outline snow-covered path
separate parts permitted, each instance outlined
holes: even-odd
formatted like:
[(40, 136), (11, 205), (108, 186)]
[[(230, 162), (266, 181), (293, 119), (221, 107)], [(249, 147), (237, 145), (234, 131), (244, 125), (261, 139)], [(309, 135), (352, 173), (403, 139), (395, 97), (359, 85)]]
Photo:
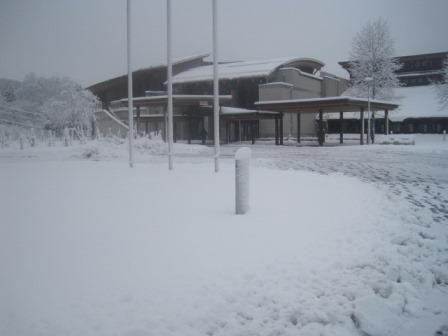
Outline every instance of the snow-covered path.
[(233, 216), (233, 162), (230, 158), (238, 146), (222, 146), (224, 157), (221, 174), (213, 174), (211, 150), (189, 147), (177, 161), (175, 171), (167, 172), (165, 157), (138, 155), (136, 168), (129, 170), (123, 149), (99, 144), (70, 148), (40, 148), (24, 151), (0, 150), (0, 212), (0, 261), (2, 272), (0, 287), (0, 335), (113, 335), (136, 336), (161, 335), (375, 335), (432, 335), (448, 321), (448, 273), (447, 184), (448, 150), (442, 146), (415, 147), (353, 146), (328, 148), (254, 146), (251, 211), (245, 216)]
[[(259, 165), (275, 167), (282, 169), (289, 169), (309, 171), (324, 174), (339, 173), (387, 187), (392, 194), (400, 195), (409, 201), (417, 212), (427, 212), (436, 223), (448, 219), (448, 143), (445, 147), (440, 145), (435, 147), (429, 146), (416, 147), (412, 146), (385, 146), (379, 145), (371, 146), (323, 147), (305, 147), (285, 146), (281, 147), (263, 146), (253, 146), (253, 154), (258, 160)], [(229, 157), (238, 146), (225, 146), (223, 150), (225, 156)]]

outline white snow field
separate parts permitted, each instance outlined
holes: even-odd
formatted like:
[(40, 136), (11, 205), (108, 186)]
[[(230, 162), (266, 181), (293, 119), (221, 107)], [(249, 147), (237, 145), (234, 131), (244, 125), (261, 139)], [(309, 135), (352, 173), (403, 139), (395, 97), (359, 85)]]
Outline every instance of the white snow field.
[(369, 146), (309, 147), (254, 145), (252, 155), (250, 209), (246, 215), (234, 215), (234, 162), (231, 156), (239, 146), (222, 146), (223, 158), (220, 173), (213, 173), (213, 149), (204, 146), (176, 144), (177, 157), (174, 171), (168, 171), (164, 146), (156, 141), (142, 140), (136, 142), (136, 163), (134, 168), (128, 168), (125, 143), (106, 141), (51, 147), (41, 144), (37, 147), (20, 150), (16, 144), (0, 150), (0, 336), (120, 335), (127, 336), (171, 335), (187, 336), (274, 335), (408, 335), (448, 335), (448, 142), (441, 142), (441, 136), (416, 136), (416, 146), (373, 145)]

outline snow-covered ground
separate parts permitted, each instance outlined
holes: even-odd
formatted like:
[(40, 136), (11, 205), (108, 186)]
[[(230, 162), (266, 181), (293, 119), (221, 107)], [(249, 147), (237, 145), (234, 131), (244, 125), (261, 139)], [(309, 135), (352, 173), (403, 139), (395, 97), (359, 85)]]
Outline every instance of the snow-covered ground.
[(176, 144), (177, 159), (174, 171), (167, 171), (166, 146), (158, 141), (139, 140), (136, 144), (136, 166), (131, 170), (126, 163), (126, 143), (106, 141), (90, 142), (82, 145), (28, 148), (21, 150), (15, 146), (0, 149), (0, 335), (114, 335), (135, 336), (158, 335), (420, 335), (448, 334), (448, 172), (448, 142), (441, 142), (441, 136), (416, 136), (416, 146), (373, 145), (369, 146), (308, 147), (259, 145), (252, 146), (251, 209), (245, 216), (234, 216), (234, 153), (240, 146), (224, 146), (221, 173), (213, 173), (212, 147)]

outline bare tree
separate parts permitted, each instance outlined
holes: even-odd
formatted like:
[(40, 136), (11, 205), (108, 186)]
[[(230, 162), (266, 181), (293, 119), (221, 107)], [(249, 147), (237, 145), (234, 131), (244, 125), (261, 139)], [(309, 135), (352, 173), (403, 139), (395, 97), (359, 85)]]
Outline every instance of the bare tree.
[(443, 70), (443, 78), (442, 82), (438, 83), (436, 87), (437, 91), (437, 94), (441, 110), (442, 109), (448, 109), (448, 58), (447, 58), (444, 63)]
[(375, 21), (369, 21), (354, 38), (350, 58), (350, 63), (349, 70), (351, 74), (352, 85), (348, 92), (351, 95), (362, 97), (368, 97), (368, 84), (365, 78), (371, 78), (370, 89), (370, 95), (372, 98), (385, 99), (391, 99), (394, 95), (393, 89), (399, 86), (399, 81), (395, 73), (401, 66), (394, 57), (394, 42), (390, 34), (388, 23), (382, 18)]

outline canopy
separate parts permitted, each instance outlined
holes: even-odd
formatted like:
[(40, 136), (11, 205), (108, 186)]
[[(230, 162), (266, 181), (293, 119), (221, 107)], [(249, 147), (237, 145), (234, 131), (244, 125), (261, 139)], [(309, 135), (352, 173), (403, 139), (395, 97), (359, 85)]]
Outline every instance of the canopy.
[[(362, 109), (367, 110), (368, 106), (368, 99), (364, 98), (351, 97), (347, 96), (341, 96), (337, 97), (332, 97), (288, 100), (264, 101), (259, 101), (254, 104), (261, 109), (280, 112), (304, 113), (331, 112), (358, 112)], [(396, 109), (399, 105), (391, 102), (378, 100), (370, 100), (370, 107), (372, 111), (382, 110), (386, 110), (390, 111)]]

